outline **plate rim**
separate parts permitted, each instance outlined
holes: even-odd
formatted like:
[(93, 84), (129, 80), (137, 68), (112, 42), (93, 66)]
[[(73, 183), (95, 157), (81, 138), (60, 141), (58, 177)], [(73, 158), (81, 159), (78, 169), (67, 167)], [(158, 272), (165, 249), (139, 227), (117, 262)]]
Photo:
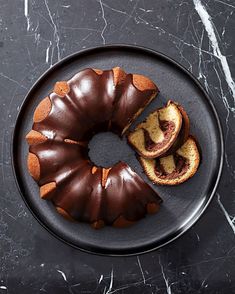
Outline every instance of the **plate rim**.
[[(171, 57), (159, 51), (142, 46), (127, 44), (120, 44), (118, 43), (92, 47), (80, 50), (69, 55), (57, 62), (51, 67), (46, 70), (33, 84), (22, 101), (15, 119), (14, 129), (12, 133), (11, 140), (10, 155), (11, 153), (11, 164), (16, 185), (20, 195), (29, 210), (33, 216), (43, 228), (44, 228), (53, 236), (64, 243), (74, 248), (90, 254), (105, 256), (134, 256), (151, 252), (163, 247), (177, 239), (185, 233), (196, 224), (210, 204), (214, 196), (221, 178), (224, 160), (224, 137), (222, 127), (217, 110), (209, 94), (198, 79), (187, 69), (177, 61)], [(84, 54), (90, 54), (96, 51), (109, 50), (129, 50), (140, 51), (144, 54), (148, 54), (159, 57), (183, 71), (194, 83), (200, 90), (209, 104), (213, 113), (218, 129), (220, 148), (220, 162), (214, 186), (205, 204), (201, 210), (186, 223), (186, 225), (169, 240), (167, 240), (161, 244), (153, 246), (149, 245), (152, 248), (138, 250), (135, 247), (134, 252), (130, 253), (114, 250), (114, 253), (109, 252), (105, 252), (99, 248), (95, 250), (82, 248), (60, 236), (36, 214), (30, 204), (26, 199), (23, 193), (16, 167), (17, 163), (14, 155), (15, 143), (17, 136), (17, 131), (19, 122), (24, 109), (26, 106), (32, 91), (37, 87), (37, 86), (47, 75), (58, 67), (72, 59), (83, 55)]]

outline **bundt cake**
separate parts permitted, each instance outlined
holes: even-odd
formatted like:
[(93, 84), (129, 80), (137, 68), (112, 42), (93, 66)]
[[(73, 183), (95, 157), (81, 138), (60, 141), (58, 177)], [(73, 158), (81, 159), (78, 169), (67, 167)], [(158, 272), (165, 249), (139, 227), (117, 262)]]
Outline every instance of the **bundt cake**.
[(187, 115), (183, 108), (173, 101), (169, 101), (165, 107), (157, 109), (148, 116), (145, 121), (141, 123), (137, 126), (135, 130), (128, 135), (128, 141), (131, 146), (136, 150), (139, 155), (146, 158), (155, 158), (163, 155), (164, 157), (169, 150), (169, 154), (175, 151), (184, 143), (188, 136), (189, 130), (189, 120)]
[(177, 106), (180, 111), (182, 118), (182, 125), (179, 133), (175, 141), (168, 151), (158, 157), (164, 157), (172, 154), (176, 152), (187, 140), (189, 135), (190, 125), (190, 121), (188, 116), (186, 112), (182, 106), (175, 102), (174, 102)]
[(200, 160), (200, 156), (195, 139), (190, 135), (187, 140), (174, 154), (159, 158), (151, 159), (140, 157), (139, 159), (142, 166), (146, 174), (152, 182), (161, 185), (176, 185), (184, 182), (193, 176), (196, 172), (198, 168)]
[(27, 134), (26, 138), (29, 145), (28, 164), (29, 172), (40, 187), (40, 194), (43, 199), (50, 199), (54, 204), (58, 212), (69, 220), (74, 220), (91, 223), (93, 227), (98, 228), (107, 225), (122, 227), (129, 225), (143, 217), (148, 213), (154, 213), (158, 211), (161, 199), (154, 190), (139, 177), (127, 164), (120, 162), (109, 169), (95, 166), (88, 157), (88, 142), (98, 131), (112, 131), (122, 136), (134, 120), (158, 93), (158, 89), (154, 83), (145, 76), (134, 74), (126, 74), (121, 68), (114, 68), (110, 70), (86, 69), (81, 71), (69, 80), (56, 83), (53, 92), (39, 103), (34, 113), (32, 130)]

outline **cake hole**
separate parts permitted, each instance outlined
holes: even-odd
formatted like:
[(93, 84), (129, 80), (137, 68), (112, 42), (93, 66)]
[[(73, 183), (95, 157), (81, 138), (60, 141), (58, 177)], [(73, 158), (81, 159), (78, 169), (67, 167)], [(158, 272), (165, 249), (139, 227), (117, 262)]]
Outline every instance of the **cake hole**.
[(89, 149), (89, 156), (92, 162), (97, 166), (101, 166), (107, 168), (111, 167), (120, 161), (129, 162), (131, 158), (135, 157), (134, 151), (130, 148), (125, 139), (121, 139), (116, 135), (110, 132), (100, 133), (95, 135), (91, 140), (88, 145)]

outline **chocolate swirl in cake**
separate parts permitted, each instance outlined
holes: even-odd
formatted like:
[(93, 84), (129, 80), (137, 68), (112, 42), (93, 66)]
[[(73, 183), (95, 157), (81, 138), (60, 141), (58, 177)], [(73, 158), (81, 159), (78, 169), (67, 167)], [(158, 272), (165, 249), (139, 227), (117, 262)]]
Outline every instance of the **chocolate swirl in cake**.
[(162, 200), (153, 189), (149, 186), (126, 164), (122, 162), (118, 163), (109, 169), (94, 166), (88, 157), (87, 141), (96, 133), (100, 131), (112, 131), (122, 136), (133, 120), (155, 96), (158, 91), (157, 87), (146, 77), (138, 75), (127, 74), (119, 68), (104, 71), (100, 70), (86, 69), (78, 73), (67, 82), (60, 82), (55, 85), (54, 92), (44, 99), (35, 110), (32, 130), (26, 137), (29, 144), (28, 169), (40, 187), (41, 196), (46, 199), (50, 198), (57, 208), (57, 210), (67, 218), (90, 223), (97, 229), (105, 224), (122, 227), (131, 224), (143, 217), (148, 213), (153, 213), (157, 211)]

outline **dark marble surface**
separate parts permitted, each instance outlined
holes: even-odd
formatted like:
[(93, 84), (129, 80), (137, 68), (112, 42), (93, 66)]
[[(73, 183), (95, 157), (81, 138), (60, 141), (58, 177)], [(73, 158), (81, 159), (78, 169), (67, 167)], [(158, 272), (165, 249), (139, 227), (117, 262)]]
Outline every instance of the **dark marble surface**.
[[(0, 209), (0, 293), (107, 293), (145, 293), (235, 293), (235, 197), (234, 179), (235, 175), (235, 117), (235, 60), (234, 56), (235, 38), (235, 0), (132, 0), (127, 1), (101, 0), (62, 0), (58, 1), (42, 0), (14, 0), (8, 1), (0, 0), (0, 123), (0, 180), (1, 186)], [(172, 57), (194, 73), (209, 92), (217, 108), (224, 129), (226, 148), (226, 158), (221, 182), (212, 203), (198, 222), (185, 234), (179, 239), (157, 251), (136, 257), (103, 257), (87, 254), (71, 248), (57, 240), (38, 224), (24, 204), (17, 190), (12, 171), (10, 153), (11, 135), (19, 108), (27, 92), (42, 73), (60, 59), (76, 51), (98, 45), (111, 43), (127, 43), (141, 45), (158, 50)]]

